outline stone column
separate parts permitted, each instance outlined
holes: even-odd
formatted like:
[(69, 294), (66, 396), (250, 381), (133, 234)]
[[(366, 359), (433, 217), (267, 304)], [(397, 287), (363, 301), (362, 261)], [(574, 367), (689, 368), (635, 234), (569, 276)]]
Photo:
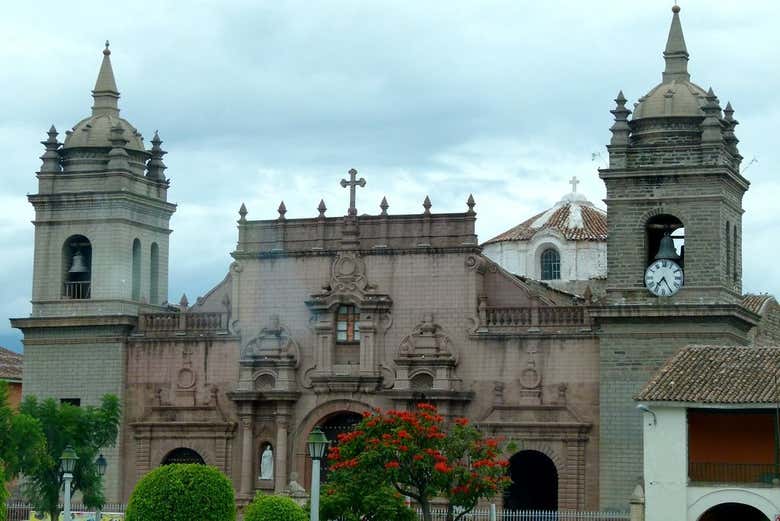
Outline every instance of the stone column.
[(289, 420), (289, 415), (285, 412), (277, 413), (276, 427), (277, 427), (276, 437), (275, 466), (274, 472), (275, 478), (275, 484), (274, 489), (277, 494), (283, 492), (287, 484), (287, 466), (288, 450), (287, 443)]
[(253, 478), (252, 474), (254, 458), (253, 443), (253, 435), (252, 416), (247, 415), (240, 418), (242, 429), (242, 453), (241, 468), (240, 495), (245, 498), (251, 498)]

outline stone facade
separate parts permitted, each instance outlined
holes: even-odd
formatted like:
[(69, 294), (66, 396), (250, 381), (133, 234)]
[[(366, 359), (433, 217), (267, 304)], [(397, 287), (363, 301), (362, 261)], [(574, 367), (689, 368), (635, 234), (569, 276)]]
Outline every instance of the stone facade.
[[(288, 220), (283, 202), (276, 220), (251, 220), (244, 204), (239, 210), (237, 243), (224, 279), (191, 306), (184, 298), (178, 306), (167, 305), (169, 219), (176, 206), (168, 202), (161, 143), (156, 133), (149, 150), (131, 124), (118, 116), (116, 87), (107, 48), (95, 88), (93, 115), (78, 123), (61, 144), (53, 127), (46, 141), (38, 193), (29, 197), (36, 210), (33, 316), (11, 322), (25, 334), (24, 393), (94, 405), (104, 393), (118, 394), (124, 407), (119, 445), (109, 450), (108, 497), (126, 501), (136, 481), (153, 467), (184, 459), (215, 465), (231, 478), (242, 502), (259, 490), (282, 492), (310, 481), (305, 441), (314, 426), (322, 426), (332, 437), (370, 407), (406, 408), (423, 399), (435, 403), (446, 416), (464, 415), (483, 430), (519, 444), (517, 472), (535, 472), (521, 464), (524, 453), (539, 453), (555, 467), (554, 492), (559, 507), (569, 509), (624, 508), (642, 474), (641, 419), (631, 400), (659, 365), (678, 348), (693, 341), (716, 345), (767, 341), (777, 335), (777, 304), (756, 308), (741, 299), (741, 199), (748, 183), (740, 174), (732, 109), (717, 109), (717, 98), (690, 83), (682, 61), (687, 62), (677, 9), (674, 16), (663, 83), (641, 101), (633, 120), (622, 93), (618, 96), (608, 168), (599, 172), (607, 187), (608, 231), (606, 296), (601, 301), (582, 288), (569, 293), (509, 272), (483, 254), (475, 233), (475, 200), (469, 195), (464, 212), (436, 214), (427, 196), (418, 214), (390, 215), (384, 199), (376, 215), (358, 215), (356, 190), (367, 183), (353, 169), (340, 183), (349, 190), (350, 207), (346, 216), (328, 216), (323, 200), (311, 218)], [(655, 254), (659, 230), (670, 230), (683, 245), (685, 285), (675, 296), (653, 297), (644, 286), (644, 270)], [(273, 479), (260, 478), (260, 456), (268, 448), (273, 454)]]

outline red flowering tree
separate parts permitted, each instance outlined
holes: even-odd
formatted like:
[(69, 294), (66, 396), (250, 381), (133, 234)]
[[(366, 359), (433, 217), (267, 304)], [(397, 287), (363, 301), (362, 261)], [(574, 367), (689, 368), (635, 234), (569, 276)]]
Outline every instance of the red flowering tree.
[(356, 481), (365, 481), (367, 477), (375, 483), (389, 485), (401, 494), (419, 503), (426, 521), (431, 521), (431, 500), (439, 496), (448, 502), (447, 521), (457, 521), (473, 509), (481, 498), (494, 497), (507, 483), (506, 471), (507, 461), (501, 457), (497, 439), (485, 437), (464, 418), (458, 418), (449, 426), (433, 405), (420, 403), (414, 411), (377, 411), (366, 414), (352, 432), (339, 435), (339, 443), (329, 450), (330, 469), (334, 476), (334, 483)]

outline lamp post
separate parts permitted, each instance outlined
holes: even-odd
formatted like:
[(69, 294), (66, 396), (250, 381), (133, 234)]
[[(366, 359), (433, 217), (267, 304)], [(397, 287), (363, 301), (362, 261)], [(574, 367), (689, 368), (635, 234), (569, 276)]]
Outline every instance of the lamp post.
[[(98, 475), (102, 478), (105, 474), (107, 467), (107, 462), (101, 452), (95, 462), (95, 465), (97, 469)], [(102, 516), (101, 507), (97, 507), (96, 512), (95, 521), (101, 521)]]
[(315, 427), (309, 435), (307, 442), (309, 453), (312, 460), (312, 472), (310, 510), (310, 521), (319, 521), (320, 478), (320, 461), (324, 456), (326, 450), (329, 443), (325, 435), (319, 427)]
[(65, 521), (71, 521), (71, 482), (73, 478), (73, 472), (75, 468), (77, 460), (79, 459), (73, 448), (69, 445), (67, 445), (60, 458), (61, 464), (60, 468), (63, 474), (64, 488), (63, 492), (64, 514)]

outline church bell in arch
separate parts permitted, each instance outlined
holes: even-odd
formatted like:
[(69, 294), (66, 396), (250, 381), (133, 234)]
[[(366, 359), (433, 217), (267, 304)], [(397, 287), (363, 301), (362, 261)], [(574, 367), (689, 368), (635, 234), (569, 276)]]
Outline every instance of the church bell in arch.
[(679, 260), (680, 256), (678, 255), (675, 247), (674, 242), (670, 234), (667, 231), (662, 238), (660, 242), (659, 250), (655, 257), (655, 260), (663, 259), (674, 260)]
[(84, 258), (80, 251), (77, 250), (74, 254), (72, 260), (72, 265), (68, 272), (73, 274), (88, 273), (89, 269), (84, 262)]

